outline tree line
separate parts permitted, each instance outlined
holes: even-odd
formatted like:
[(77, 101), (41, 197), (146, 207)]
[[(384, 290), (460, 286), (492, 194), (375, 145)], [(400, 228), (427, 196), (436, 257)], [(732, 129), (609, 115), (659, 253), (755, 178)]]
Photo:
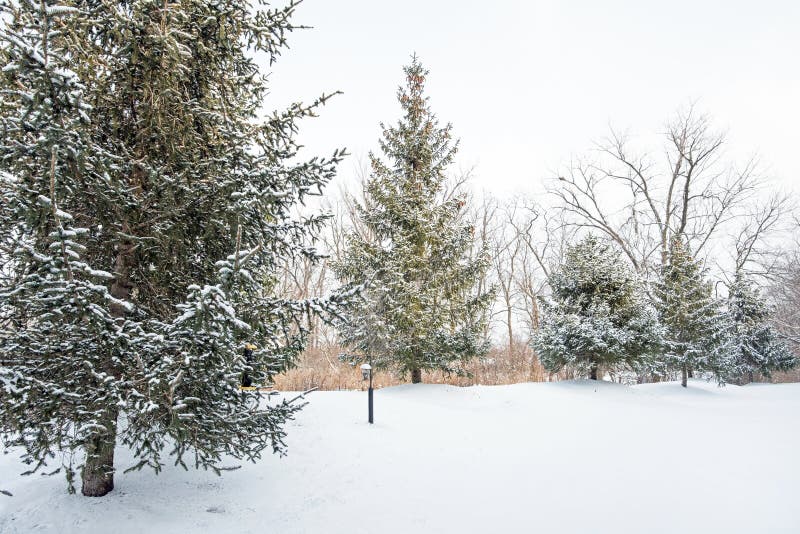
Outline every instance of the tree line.
[[(785, 234), (792, 226), (793, 198), (771, 190), (752, 159), (739, 168), (725, 159), (723, 136), (712, 132), (710, 121), (691, 106), (666, 128), (662, 161), (645, 154), (633, 156), (624, 137), (615, 133), (548, 183), (548, 191), (540, 201), (522, 197), (504, 203), (488, 195), (477, 197), (466, 188), (467, 176), (444, 176), (458, 143), (449, 145), (451, 126), (440, 128), (421, 85), (427, 73), (414, 57), (397, 96), (404, 115), (395, 128), (384, 128), (380, 157), (371, 153), (359, 195), (345, 193), (344, 207), (327, 239), (331, 256), (328, 284), (370, 283), (348, 319), (333, 336), (332, 343), (348, 350), (346, 361), (366, 361), (421, 382), (423, 370), (464, 374), (464, 363), (505, 339), (507, 356), (528, 346), (533, 349), (532, 366), (542, 364), (547, 372), (598, 378), (598, 372), (637, 382), (679, 379), (684, 386), (695, 373), (725, 382), (743, 383), (794, 368), (792, 321), (781, 321), (772, 313), (778, 303), (785, 310), (797, 309), (797, 302), (774, 292), (797, 272)], [(453, 303), (449, 288), (461, 291), (459, 304), (468, 307), (466, 315), (447, 314)], [(468, 332), (460, 345), (444, 338)], [(450, 215), (432, 222), (436, 210)], [(461, 256), (462, 268), (456, 268), (452, 258)], [(440, 154), (442, 159), (430, 161), (430, 154)], [(450, 223), (450, 235), (440, 222)]]

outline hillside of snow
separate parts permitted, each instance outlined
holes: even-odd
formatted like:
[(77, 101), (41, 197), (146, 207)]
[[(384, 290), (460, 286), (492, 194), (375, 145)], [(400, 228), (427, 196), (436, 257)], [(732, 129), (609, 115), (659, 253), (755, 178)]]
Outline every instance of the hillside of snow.
[[(0, 488), (13, 492), (13, 497), (0, 496), (0, 533), (228, 533), (288, 534), (301, 533), (469, 533), (473, 532), (654, 533), (800, 533), (800, 384), (725, 386), (692, 381), (687, 390), (674, 383), (634, 386), (580, 381), (543, 384), (461, 388), (426, 384), (382, 389), (375, 392), (375, 425), (366, 424), (366, 392), (314, 392), (298, 418), (288, 426), (288, 457), (266, 456), (264, 460), (218, 477), (211, 473), (169, 468), (157, 477), (148, 471), (116, 475), (116, 489), (106, 497), (92, 499), (66, 493), (64, 477), (18, 477), (23, 469), (13, 449), (0, 457)], [(118, 449), (117, 466), (121, 470), (133, 463), (128, 451)]]

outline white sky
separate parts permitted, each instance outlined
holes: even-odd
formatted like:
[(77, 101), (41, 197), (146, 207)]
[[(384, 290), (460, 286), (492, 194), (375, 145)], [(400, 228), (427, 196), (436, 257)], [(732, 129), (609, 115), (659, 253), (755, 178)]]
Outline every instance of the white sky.
[(757, 152), (769, 175), (786, 188), (800, 182), (800, 0), (660, 0), (485, 1), (455, 0), (307, 0), (298, 7), (294, 22), (315, 27), (290, 35), (290, 47), (272, 70), (269, 109), (278, 109), (297, 99), (307, 102), (324, 91), (344, 91), (323, 109), (320, 117), (301, 124), (300, 139), (313, 155), (322, 155), (344, 145), (353, 155), (339, 168), (342, 182), (351, 180), (358, 158), (377, 148), (379, 122), (394, 123), (401, 112), (394, 93), (403, 80), (402, 68), (415, 50), (431, 73), (427, 86), (432, 108), (442, 122), (451, 122), (462, 144), (456, 169), (475, 167), (474, 187), (503, 196), (517, 191), (535, 193), (573, 154), (582, 154), (612, 126), (635, 135), (658, 133), (678, 109), (693, 102), (729, 135), (729, 153), (738, 160)]

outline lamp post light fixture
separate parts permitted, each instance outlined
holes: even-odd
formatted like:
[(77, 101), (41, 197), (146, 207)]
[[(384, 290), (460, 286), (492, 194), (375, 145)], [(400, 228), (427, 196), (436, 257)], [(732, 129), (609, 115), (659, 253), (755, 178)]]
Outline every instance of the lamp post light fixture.
[(369, 380), (368, 395), (368, 422), (372, 425), (374, 421), (373, 416), (373, 391), (372, 370), (372, 366), (367, 363), (361, 365), (362, 377), (363, 380)]

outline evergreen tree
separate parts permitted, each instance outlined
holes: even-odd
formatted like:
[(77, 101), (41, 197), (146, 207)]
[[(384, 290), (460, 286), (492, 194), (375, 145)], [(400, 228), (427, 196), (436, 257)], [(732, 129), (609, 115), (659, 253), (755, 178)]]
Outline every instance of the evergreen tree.
[(729, 345), (733, 353), (730, 359), (733, 367), (730, 371), (733, 378), (740, 379), (745, 375), (751, 382), (754, 378), (754, 373), (769, 377), (772, 372), (789, 370), (797, 364), (796, 359), (770, 322), (770, 308), (754, 283), (739, 272), (733, 282), (729, 285), (728, 308), (729, 320), (732, 326), (732, 341)]
[(354, 309), (352, 320), (341, 327), (343, 342), (354, 350), (354, 361), (370, 361), (375, 367), (394, 368), (404, 375), (410, 374), (412, 382), (420, 382), (423, 370), (441, 369), (447, 372), (463, 373), (461, 365), (466, 359), (485, 352), (488, 347), (482, 339), (480, 319), (491, 298), (490, 293), (476, 294), (473, 288), (480, 275), (487, 267), (485, 254), (476, 260), (469, 260), (469, 250), (473, 243), (472, 229), (464, 220), (464, 199), (460, 197), (444, 198), (447, 167), (452, 163), (458, 144), (452, 140), (450, 123), (441, 128), (423, 92), (427, 72), (414, 55), (410, 65), (405, 67), (406, 85), (398, 89), (398, 99), (404, 115), (394, 127), (383, 126), (380, 147), (385, 160), (370, 154), (371, 175), (365, 186), (365, 200), (357, 209), (363, 231), (349, 234), (346, 253), (334, 268), (339, 279), (352, 286), (370, 282), (361, 304)]
[[(298, 162), (295, 135), (298, 119), (312, 115), (327, 96), (310, 106), (295, 105), (262, 121), (257, 116), (268, 88), (252, 57), (259, 52), (275, 60), (284, 45), (295, 3), (279, 10), (241, 0), (194, 0), (177, 4), (147, 0), (114, 2), (79, 0), (63, 6), (56, 0), (0, 0), (0, 60), (0, 241), (4, 265), (0, 282), (0, 431), (6, 444), (23, 446), (23, 459), (35, 473), (60, 457), (70, 484), (79, 469), (84, 495), (102, 495), (113, 489), (114, 449), (118, 441), (130, 447), (138, 462), (129, 467), (161, 469), (166, 454), (183, 466), (189, 456), (195, 466), (221, 472), (224, 455), (255, 461), (265, 448), (283, 452), (283, 424), (300, 406), (289, 402), (254, 407), (237, 388), (243, 371), (262, 384), (290, 366), (305, 344), (301, 318), (310, 313), (333, 314), (347, 296), (293, 302), (274, 294), (278, 265), (294, 258), (319, 258), (312, 241), (326, 218), (291, 219), (290, 212), (310, 194), (317, 194), (332, 177), (341, 155)], [(258, 346), (251, 364), (241, 356), (245, 342)]]
[(649, 304), (638, 280), (621, 256), (610, 244), (599, 241), (595, 236), (589, 235), (575, 245), (568, 247), (562, 265), (550, 275), (549, 282), (552, 294), (550, 299), (542, 299), (542, 318), (539, 330), (534, 334), (533, 345), (544, 367), (551, 372), (557, 372), (565, 366), (571, 366), (587, 370), (591, 379), (596, 380), (600, 366), (611, 368), (635, 368), (649, 361), (660, 346), (660, 329), (655, 312)]
[(705, 272), (699, 262), (694, 259), (681, 238), (675, 238), (671, 244), (668, 261), (661, 273), (661, 278), (655, 286), (656, 305), (665, 333), (665, 352), (663, 364), (666, 371), (680, 371), (682, 387), (687, 387), (687, 378), (695, 372), (711, 372), (720, 380), (731, 367), (729, 346), (730, 338), (730, 326), (719, 302), (712, 296), (712, 284), (705, 279)]

